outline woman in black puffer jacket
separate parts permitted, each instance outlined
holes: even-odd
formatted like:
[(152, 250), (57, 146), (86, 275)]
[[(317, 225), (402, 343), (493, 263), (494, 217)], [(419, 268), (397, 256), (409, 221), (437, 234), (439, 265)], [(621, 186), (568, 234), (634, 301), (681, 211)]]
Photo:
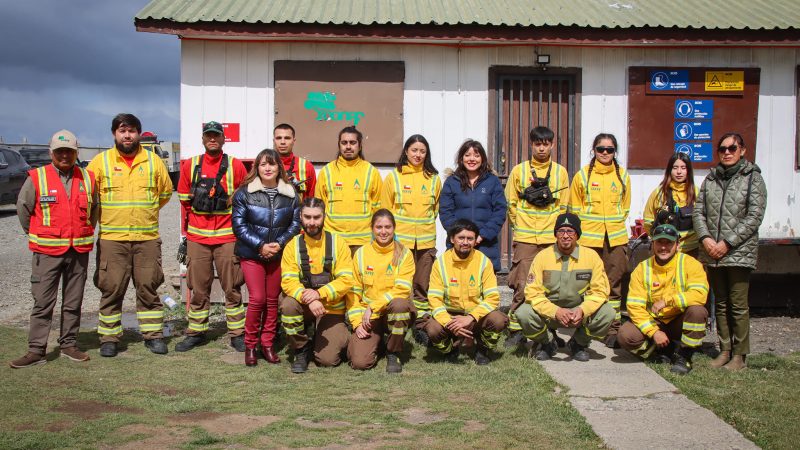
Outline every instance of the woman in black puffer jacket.
[(249, 302), (245, 318), (245, 365), (254, 367), (257, 363), (256, 347), (260, 340), (262, 354), (269, 363), (278, 364), (280, 360), (272, 347), (277, 328), (279, 296), (281, 291), (281, 256), (284, 246), (300, 231), (299, 198), (293, 186), (288, 182), (286, 173), (278, 153), (271, 149), (265, 149), (258, 154), (248, 175), (234, 194), (232, 201), (232, 225), (236, 237), (235, 254), (241, 258), (241, 267), (249, 293)]

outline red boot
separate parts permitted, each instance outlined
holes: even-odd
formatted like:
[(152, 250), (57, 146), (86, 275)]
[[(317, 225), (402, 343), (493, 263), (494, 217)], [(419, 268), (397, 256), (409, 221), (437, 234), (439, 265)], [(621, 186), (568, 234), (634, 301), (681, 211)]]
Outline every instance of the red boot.
[(262, 354), (267, 362), (271, 364), (280, 364), (280, 359), (277, 354), (271, 346), (261, 348)]
[(257, 358), (258, 360), (256, 349), (254, 348), (246, 348), (245, 351), (245, 365), (249, 367), (255, 367), (257, 364)]

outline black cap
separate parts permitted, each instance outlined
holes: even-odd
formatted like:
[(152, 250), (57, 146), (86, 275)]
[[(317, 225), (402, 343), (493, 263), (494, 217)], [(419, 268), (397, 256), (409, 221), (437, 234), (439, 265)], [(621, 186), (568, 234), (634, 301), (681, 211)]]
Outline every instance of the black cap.
[(572, 213), (564, 213), (557, 216), (556, 223), (554, 229), (554, 234), (559, 229), (564, 227), (568, 227), (573, 229), (576, 233), (579, 239), (581, 235), (581, 225), (580, 220), (578, 216)]

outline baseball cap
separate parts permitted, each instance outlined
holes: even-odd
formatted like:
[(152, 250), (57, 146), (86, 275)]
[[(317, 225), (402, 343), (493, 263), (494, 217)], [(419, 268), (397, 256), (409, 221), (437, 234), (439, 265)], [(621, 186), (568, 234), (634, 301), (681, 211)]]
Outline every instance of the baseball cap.
[(221, 134), (224, 134), (224, 130), (223, 125), (218, 122), (214, 121), (206, 122), (203, 126), (203, 133), (209, 132), (213, 132)]
[(653, 240), (666, 239), (672, 241), (677, 241), (680, 235), (677, 229), (673, 225), (669, 224), (660, 224), (653, 229), (652, 236)]
[(73, 150), (78, 151), (78, 144), (76, 136), (71, 132), (67, 130), (63, 129), (54, 134), (50, 140), (49, 149), (51, 151), (61, 148), (68, 148)]

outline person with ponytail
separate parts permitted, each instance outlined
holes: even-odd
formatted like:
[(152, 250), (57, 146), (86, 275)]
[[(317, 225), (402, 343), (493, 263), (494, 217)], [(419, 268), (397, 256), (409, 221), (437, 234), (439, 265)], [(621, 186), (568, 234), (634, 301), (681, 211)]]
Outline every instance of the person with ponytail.
[(385, 370), (389, 373), (401, 373), (402, 366), (399, 356), (402, 351), (406, 332), (415, 317), (411, 300), (412, 281), (415, 270), (413, 254), (401, 242), (395, 239), (396, 220), (394, 216), (388, 209), (382, 208), (374, 213), (371, 220), (372, 242), (356, 250), (353, 261), (353, 270), (355, 282), (347, 300), (347, 319), (354, 332), (349, 341), (347, 352), (351, 367), (358, 370), (372, 369), (377, 363), (379, 347), (384, 335), (388, 336), (386, 340), (387, 366)]
[(570, 210), (580, 217), (583, 229), (580, 244), (593, 249), (601, 256), (610, 286), (609, 302), (616, 312), (616, 317), (605, 339), (606, 347), (617, 348), (617, 334), (620, 324), (620, 308), (622, 288), (622, 279), (627, 269), (628, 260), (627, 253), (629, 237), (626, 222), (630, 207), (630, 179), (626, 170), (621, 167), (615, 156), (618, 149), (617, 140), (613, 134), (601, 133), (595, 137), (592, 147), (592, 157), (590, 163), (579, 171), (573, 178), (570, 191)]
[(698, 258), (698, 240), (693, 228), (692, 215), (695, 202), (698, 192), (693, 180), (693, 170), (690, 157), (685, 153), (675, 152), (669, 159), (663, 179), (657, 188), (653, 190), (647, 201), (644, 211), (644, 219), (648, 230), (653, 230), (656, 226), (664, 223), (673, 225), (680, 233), (680, 252)]

